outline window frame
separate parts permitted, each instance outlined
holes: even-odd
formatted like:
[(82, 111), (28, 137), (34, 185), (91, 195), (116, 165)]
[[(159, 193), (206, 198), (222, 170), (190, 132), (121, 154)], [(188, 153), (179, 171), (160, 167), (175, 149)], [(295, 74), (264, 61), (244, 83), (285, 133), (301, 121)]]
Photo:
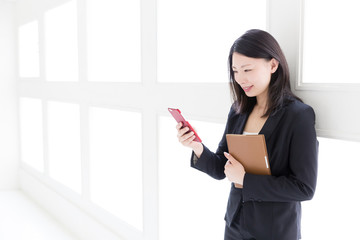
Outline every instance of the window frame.
[(299, 15), (300, 26), (299, 31), (299, 41), (298, 54), (296, 66), (295, 85), (295, 89), (298, 91), (335, 91), (356, 92), (360, 92), (360, 83), (304, 83), (302, 74), (303, 70), (303, 61), (304, 39), (304, 35), (305, 3), (306, 0), (300, 0)]
[(329, 84), (307, 83), (302, 83), (302, 63), (304, 2), (305, 0), (288, 1), (284, 0), (270, 0), (270, 28), (269, 30), (279, 42), (288, 60), (291, 79), (290, 79), (293, 92), (305, 102), (314, 108), (316, 115), (316, 130), (319, 137), (331, 138), (354, 141), (360, 141), (360, 125), (358, 124), (360, 117), (360, 109), (348, 108), (349, 104), (360, 102), (360, 84)]

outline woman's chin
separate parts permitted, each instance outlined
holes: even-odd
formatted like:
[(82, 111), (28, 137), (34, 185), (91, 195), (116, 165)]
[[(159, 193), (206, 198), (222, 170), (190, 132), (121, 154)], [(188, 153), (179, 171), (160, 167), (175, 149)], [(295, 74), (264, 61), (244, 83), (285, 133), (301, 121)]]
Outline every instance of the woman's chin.
[(256, 97), (256, 95), (251, 93), (252, 92), (245, 92), (246, 96), (249, 97)]

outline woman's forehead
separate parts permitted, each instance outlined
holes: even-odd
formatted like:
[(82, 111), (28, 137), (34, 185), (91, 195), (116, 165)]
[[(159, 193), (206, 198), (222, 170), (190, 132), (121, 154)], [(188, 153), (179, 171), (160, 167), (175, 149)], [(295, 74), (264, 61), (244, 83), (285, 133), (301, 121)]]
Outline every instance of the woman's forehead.
[(242, 54), (234, 52), (232, 58), (232, 67), (241, 68), (246, 67), (250, 65), (254, 65), (260, 62), (263, 62), (264, 60), (265, 59), (258, 58), (254, 58), (248, 57)]

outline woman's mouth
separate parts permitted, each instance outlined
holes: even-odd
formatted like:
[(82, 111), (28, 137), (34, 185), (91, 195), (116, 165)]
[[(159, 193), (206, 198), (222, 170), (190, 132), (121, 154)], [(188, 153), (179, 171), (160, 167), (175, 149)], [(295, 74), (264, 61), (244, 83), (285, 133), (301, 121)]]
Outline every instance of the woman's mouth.
[(242, 87), (244, 91), (244, 92), (248, 92), (252, 89), (253, 85), (252, 86), (244, 87)]

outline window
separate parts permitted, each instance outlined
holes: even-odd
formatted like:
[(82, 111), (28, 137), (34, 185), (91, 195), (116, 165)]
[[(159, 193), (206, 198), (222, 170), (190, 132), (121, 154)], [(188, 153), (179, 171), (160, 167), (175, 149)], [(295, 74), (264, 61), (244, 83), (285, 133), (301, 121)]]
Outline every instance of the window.
[[(31, 97), (38, 100), (35, 104), (25, 103), (21, 120), (30, 133), (23, 133), (21, 139), (29, 145), (30, 139), (26, 135), (34, 135), (37, 128), (44, 141), (36, 144), (36, 155), (24, 149), (23, 157), (21, 186), (35, 198), (74, 232), (88, 239), (104, 236), (110, 239), (172, 239), (174, 227), (168, 219), (172, 209), (172, 202), (179, 204), (179, 209), (194, 210), (193, 203), (183, 196), (190, 194), (202, 199), (215, 198), (209, 204), (219, 205), (208, 224), (215, 227), (208, 237), (222, 238), (224, 225), (223, 219), (230, 184), (226, 181), (213, 180), (189, 167), (189, 151), (179, 146), (173, 133), (175, 121), (168, 116), (167, 107), (180, 108), (191, 120), (210, 147), (215, 150), (222, 134), (227, 114), (231, 104), (227, 78), (227, 56), (233, 41), (249, 28), (266, 28), (268, 15), (267, 0), (245, 1), (177, 1), (75, 0), (41, 1), (30, 0), (17, 2), (17, 20), (19, 32), (27, 33), (26, 24), (30, 24), (31, 36), (37, 36), (27, 51), (20, 54), (31, 56), (38, 52), (40, 77), (45, 81), (27, 81), (25, 74), (19, 78), (19, 98), (27, 99)], [(182, 189), (180, 178), (187, 175), (186, 188), (178, 192), (184, 194), (176, 200), (169, 174), (173, 167), (179, 168), (174, 174), (177, 178), (172, 185)], [(196, 209), (199, 213), (194, 220), (207, 218), (206, 208), (208, 204)], [(194, 232), (193, 236), (199, 236), (200, 231), (187, 224), (190, 230), (178, 235), (190, 239), (187, 233)], [(31, 131), (25, 120), (32, 118), (37, 123)], [(74, 219), (86, 219), (81, 226), (73, 227)], [(176, 157), (166, 161), (170, 150), (176, 151)], [(70, 213), (58, 211), (55, 206), (68, 207)], [(204, 183), (200, 192), (192, 182)], [(180, 219), (171, 218), (173, 222), (179, 223)], [(187, 217), (184, 212), (177, 212), (183, 217)], [(74, 210), (74, 206), (80, 207), (82, 211)], [(51, 194), (51, 203), (46, 193)], [(189, 40), (184, 36), (193, 36)], [(200, 54), (203, 61), (198, 61)]]
[[(279, 35), (279, 40), (284, 43), (284, 51), (288, 58), (291, 74), (296, 73), (292, 78), (295, 93), (307, 103), (313, 107), (316, 113), (316, 127), (318, 136), (324, 137), (360, 141), (360, 127), (358, 123), (360, 118), (360, 109), (347, 107), (360, 102), (360, 81), (355, 69), (359, 62), (356, 57), (360, 49), (358, 45), (359, 31), (356, 26), (359, 16), (355, 11), (357, 3), (350, 1), (340, 2), (335, 0), (329, 1), (315, 0), (317, 1), (300, 1), (293, 6), (286, 6), (288, 23), (300, 27), (295, 31), (291, 28), (282, 28), (281, 23), (274, 29)], [(286, 14), (279, 11), (273, 15)]]
[(253, 28), (266, 29), (266, 13), (267, 7), (266, 0), (244, 1), (233, 0), (224, 2), (218, 1), (196, 0), (198, 1), (186, 0), (182, 1), (168, 0), (158, 0), (158, 18), (158, 82), (200, 82), (204, 83), (209, 82), (228, 82), (227, 60), (229, 51), (231, 46), (236, 39), (247, 30)]
[(38, 34), (39, 36), (38, 27), (38, 21), (33, 21), (23, 25), (19, 27), (18, 43), (19, 59), (19, 76), (25, 78), (35, 78), (39, 77), (39, 70), (40, 72), (39, 63), (39, 41)]
[[(169, 117), (160, 117), (159, 122), (159, 155), (159, 194), (160, 240), (172, 239), (176, 240), (189, 239), (187, 240), (204, 239), (215, 240), (223, 238), (224, 226), (224, 217), (230, 186), (230, 182), (225, 180), (221, 181), (211, 179), (209, 176), (194, 169), (190, 168), (190, 162), (191, 150), (185, 148), (177, 141), (176, 136), (175, 121)], [(222, 124), (190, 120), (193, 127), (195, 127), (199, 135), (206, 143), (205, 143), (211, 150), (215, 151), (224, 131), (225, 125)], [(184, 231), (179, 230), (179, 225)], [(210, 213), (208, 209), (212, 209)]]
[(134, 112), (128, 112), (111, 109), (92, 107), (90, 111), (90, 190), (91, 200), (100, 206), (138, 229), (142, 230), (142, 143), (141, 114)]
[(140, 64), (141, 60), (140, 43), (140, 0), (131, 1), (121, 0), (91, 0), (87, 2), (88, 6), (88, 33), (87, 37), (88, 45), (88, 75), (89, 81), (106, 82), (141, 82), (141, 68)]
[(70, 0), (70, 1), (47, 11), (45, 14), (45, 55), (46, 81), (53, 81), (64, 82), (71, 81), (78, 81), (78, 40), (77, 33), (78, 35), (77, 20), (77, 2), (74, 0)]
[[(233, 41), (249, 28), (267, 29), (280, 42), (289, 63), (292, 85), (297, 94), (316, 111), (316, 127), (319, 136), (360, 141), (360, 132), (359, 79), (351, 70), (356, 69), (358, 58), (345, 65), (333, 65), (332, 59), (348, 58), (344, 53), (351, 52), (351, 58), (359, 53), (357, 27), (356, 1), (322, 1), (318, 0), (286, 1), (255, 0), (251, 1), (187, 0), (183, 1), (165, 0), (128, 1), (74, 0), (41, 1), (29, 0), (16, 2), (19, 43), (19, 74), (18, 91), (20, 100), (21, 150), (22, 163), (39, 171), (32, 184), (21, 184), (26, 191), (37, 197), (41, 204), (49, 200), (46, 195), (42, 195), (36, 190), (49, 188), (52, 203), (42, 205), (57, 218), (59, 202), (64, 205), (80, 206), (83, 211), (75, 211), (59, 216), (67, 225), (76, 219), (88, 219), (77, 226), (66, 225), (75, 233), (88, 239), (99, 237), (134, 239), (199, 239), (200, 228), (194, 230), (194, 221), (207, 221), (206, 239), (221, 239), (223, 235), (225, 207), (230, 185), (227, 181), (217, 181), (189, 167), (190, 151), (181, 147), (176, 141), (175, 122), (167, 113), (167, 107), (180, 108), (196, 128), (207, 146), (214, 150), (221, 136), (230, 104), (230, 96), (227, 84), (227, 56)], [(358, 214), (356, 183), (357, 155), (354, 150), (359, 148), (357, 143), (320, 138), (319, 186), (313, 201), (303, 204), (303, 236), (305, 240), (315, 235), (315, 239), (354, 237), (355, 221), (346, 224), (328, 217), (329, 213), (343, 220)], [(355, 201), (341, 212), (333, 206), (341, 194)], [(125, 136), (139, 148), (131, 150), (134, 155), (122, 154), (122, 148), (132, 148), (120, 136)], [(49, 182), (49, 177), (75, 191), (63, 191)], [(216, 205), (211, 218), (204, 209), (212, 203)], [(24, 79), (38, 77), (44, 73), (46, 83)], [(181, 223), (184, 231), (173, 234), (175, 225)], [(32, 171), (26, 166), (22, 172), (30, 180)], [(174, 212), (187, 220), (185, 224), (175, 217)], [(124, 170), (136, 168), (131, 177)], [(206, 204), (194, 205), (195, 197)], [(335, 180), (332, 174), (335, 170), (339, 175)], [(350, 169), (342, 169), (347, 165), (355, 166)], [(337, 164), (340, 158), (344, 165)], [(336, 36), (346, 36), (342, 40)], [(352, 153), (343, 158), (346, 152)], [(173, 203), (179, 204), (175, 209)]]
[(47, 105), (48, 133), (48, 148), (49, 170), (49, 175), (56, 180), (78, 193), (81, 193), (81, 155), (80, 148), (81, 150), (80, 141), (80, 118), (79, 105), (76, 104), (50, 101)]
[(303, 45), (303, 56), (302, 83), (360, 83), (360, 78), (357, 72), (360, 61), (358, 57), (360, 53), (360, 31), (357, 24), (360, 20), (360, 16), (357, 10), (359, 6), (358, 2), (349, 0), (341, 1), (341, 3), (337, 0), (318, 0), (314, 1), (304, 1), (304, 22)]

